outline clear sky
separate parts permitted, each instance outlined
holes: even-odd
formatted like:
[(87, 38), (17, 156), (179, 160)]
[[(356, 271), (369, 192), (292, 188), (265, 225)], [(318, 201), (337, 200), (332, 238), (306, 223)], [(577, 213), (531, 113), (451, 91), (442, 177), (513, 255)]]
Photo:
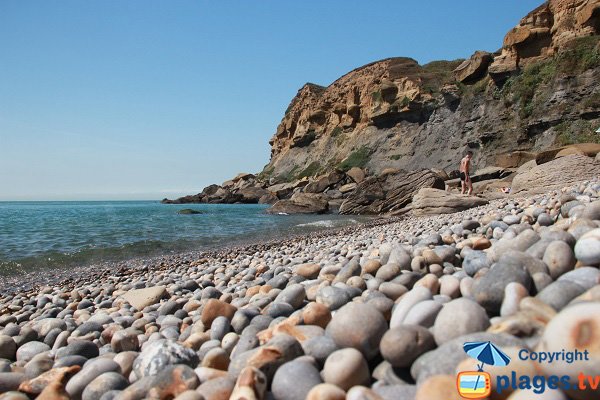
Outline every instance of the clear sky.
[(352, 69), (376, 60), (394, 56), (410, 56), (423, 63), (439, 59), (467, 58), (476, 50), (499, 50), (505, 33), (542, 0), (438, 0), (408, 1), (306, 0), (216, 1), (96, 0), (0, 0), (0, 200), (109, 199), (158, 199), (199, 192), (205, 185), (224, 181), (239, 172), (259, 172), (268, 161), (270, 150), (268, 143), (296, 91), (307, 81), (327, 85)]

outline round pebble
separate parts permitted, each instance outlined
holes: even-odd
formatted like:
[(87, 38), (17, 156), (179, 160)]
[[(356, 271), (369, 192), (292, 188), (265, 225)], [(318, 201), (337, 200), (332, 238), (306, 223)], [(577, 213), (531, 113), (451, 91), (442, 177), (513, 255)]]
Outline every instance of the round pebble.
[(436, 347), (434, 338), (430, 331), (422, 326), (412, 325), (403, 325), (389, 330), (384, 335), (380, 344), (382, 356), (393, 366), (401, 368), (408, 367), (422, 354)]
[(347, 347), (351, 347), (361, 351), (369, 360), (379, 353), (379, 343), (383, 335), (387, 329), (387, 324), (382, 314), (374, 307), (368, 304), (350, 303), (337, 311), (330, 322), (327, 327), (327, 333), (335, 342), (340, 348)]
[(271, 389), (273, 396), (276, 400), (304, 400), (312, 388), (322, 383), (322, 380), (318, 369), (312, 363), (305, 361), (291, 361), (278, 368), (274, 376)]
[(466, 298), (460, 298), (451, 301), (443, 306), (436, 319), (433, 328), (435, 342), (440, 345), (454, 338), (470, 333), (484, 331), (489, 327), (490, 323), (489, 319), (484, 308), (475, 302)]
[(323, 378), (326, 383), (334, 384), (344, 390), (347, 390), (356, 385), (367, 385), (370, 380), (369, 368), (367, 362), (363, 356), (358, 350), (351, 348), (345, 348), (334, 352), (326, 360), (322, 373)]

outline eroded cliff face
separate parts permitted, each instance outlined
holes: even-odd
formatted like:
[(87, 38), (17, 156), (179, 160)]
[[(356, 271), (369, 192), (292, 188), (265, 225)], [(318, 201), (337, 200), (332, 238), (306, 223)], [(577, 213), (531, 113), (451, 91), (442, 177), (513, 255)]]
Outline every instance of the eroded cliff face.
[(447, 62), (436, 62), (423, 66), (408, 58), (392, 58), (369, 64), (348, 73), (327, 87), (310, 84), (304, 85), (293, 100), (271, 141), (271, 160), (259, 177), (272, 181), (289, 181), (299, 177), (317, 175), (336, 169), (345, 170), (353, 166), (364, 167), (369, 174), (377, 174), (389, 167), (410, 170), (422, 168), (454, 169), (467, 147), (476, 150), (476, 168), (494, 164), (498, 154), (516, 150), (543, 150), (555, 144), (559, 135), (564, 133), (564, 124), (582, 120), (581, 126), (591, 126), (600, 122), (600, 60), (597, 35), (600, 31), (600, 0), (554, 0), (543, 4), (524, 18), (506, 35), (501, 51), (495, 54), (477, 52), (470, 59)]
[(600, 28), (600, 0), (552, 0), (543, 4), (523, 18), (517, 26), (507, 33), (504, 39), (501, 54), (495, 58), (490, 68), (490, 74), (497, 80), (505, 79), (521, 67), (544, 58), (554, 55), (575, 38), (594, 35), (598, 33)]

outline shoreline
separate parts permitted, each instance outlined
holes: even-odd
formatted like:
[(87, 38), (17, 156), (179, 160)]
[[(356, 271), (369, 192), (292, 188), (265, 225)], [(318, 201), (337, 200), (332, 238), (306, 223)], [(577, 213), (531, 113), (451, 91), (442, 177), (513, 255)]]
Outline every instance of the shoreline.
[[(166, 262), (185, 262), (189, 258), (211, 258), (222, 256), (222, 253), (235, 252), (256, 251), (256, 249), (273, 248), (291, 241), (306, 239), (313, 239), (335, 235), (350, 233), (367, 227), (389, 224), (400, 221), (403, 217), (391, 217), (373, 216), (369, 221), (358, 221), (353, 225), (337, 227), (326, 227), (313, 231), (301, 233), (288, 233), (282, 237), (268, 239), (246, 238), (239, 238), (225, 244), (209, 245), (207, 249), (197, 250), (174, 251), (173, 253), (152, 255), (148, 257), (139, 256), (127, 257), (123, 259), (94, 262), (83, 265), (52, 267), (44, 267), (31, 271), (7, 275), (0, 275), (0, 287), (7, 287), (0, 294), (0, 302), (5, 298), (5, 294), (13, 295), (19, 290), (29, 293), (43, 286), (86, 284), (85, 278), (76, 279), (77, 275), (90, 272), (96, 275), (104, 275), (112, 270), (124, 271), (129, 270), (135, 270), (146, 267), (155, 268)], [(93, 280), (94, 276), (87, 279)]]
[[(561, 369), (561, 365), (538, 368), (532, 360), (522, 360), (514, 367), (519, 375), (568, 376), (574, 383), (580, 370), (600, 376), (597, 327), (600, 330), (600, 182), (594, 180), (538, 195), (503, 198), (453, 214), (383, 218), (361, 224), (211, 250), (164, 256), (79, 269), (55, 285), (49, 277), (43, 286), (0, 296), (0, 335), (4, 361), (0, 388), (53, 399), (65, 391), (73, 398), (86, 398), (95, 391), (110, 392), (109, 399), (150, 398), (203, 399), (222, 392), (222, 398), (240, 399), (244, 390), (259, 394), (255, 399), (286, 398), (292, 389), (297, 399), (311, 399), (334, 387), (340, 396), (388, 400), (437, 399), (456, 392), (456, 373), (474, 371), (475, 361), (462, 350), (465, 342), (492, 342), (515, 361), (522, 349), (553, 352), (574, 347), (569, 340), (584, 341), (592, 356), (574, 369)], [(499, 389), (499, 382), (491, 381), (491, 390)], [(522, 387), (513, 393), (527, 397)], [(57, 384), (39, 385), (50, 380)]]
[[(177, 251), (171, 254), (159, 254), (146, 257), (138, 256), (130, 257), (120, 260), (113, 260), (74, 266), (63, 266), (56, 268), (42, 268), (22, 274), (0, 276), (0, 287), (7, 287), (6, 291), (0, 292), (0, 302), (20, 291), (27, 295), (43, 287), (54, 286), (65, 286), (71, 288), (75, 285), (86, 285), (98, 278), (108, 276), (112, 273), (124, 274), (130, 272), (157, 270), (164, 270), (165, 267), (173, 264), (178, 265), (185, 262), (195, 262), (189, 259), (217, 259), (230, 254), (236, 255), (268, 250), (301, 240), (316, 240), (324, 238), (351, 235), (373, 227), (399, 223), (408, 218), (427, 221), (446, 216), (460, 215), (482, 208), (476, 207), (458, 213), (416, 217), (411, 213), (399, 216), (372, 216), (372, 220), (359, 222), (354, 225), (320, 229), (312, 232), (298, 233), (289, 233), (280, 238), (272, 239), (239, 239), (227, 244), (208, 246), (213, 248), (202, 250)], [(484, 208), (491, 207), (504, 201), (515, 199), (524, 200), (531, 197), (539, 197), (539, 194), (526, 197), (493, 199)]]

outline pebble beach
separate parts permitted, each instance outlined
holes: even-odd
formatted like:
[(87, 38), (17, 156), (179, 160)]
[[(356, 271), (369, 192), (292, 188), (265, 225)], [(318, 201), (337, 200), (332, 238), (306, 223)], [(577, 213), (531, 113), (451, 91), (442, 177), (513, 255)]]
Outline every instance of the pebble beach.
[[(579, 373), (600, 377), (600, 181), (595, 180), (530, 197), (507, 197), (459, 213), (425, 217), (406, 216), (388, 220), (376, 220), (364, 225), (204, 253), (192, 253), (67, 271), (27, 279), (5, 278), (0, 300), (0, 400), (55, 399), (110, 400), (114, 399), (241, 400), (345, 400), (443, 400), (461, 399), (455, 385), (457, 372), (477, 370), (477, 361), (462, 351), (463, 342), (491, 341), (513, 359), (509, 367), (486, 367), (491, 376), (491, 399), (591, 400), (600, 398), (598, 388), (553, 389), (538, 393), (532, 388), (510, 386), (499, 391), (496, 377), (513, 371), (522, 376), (568, 376), (576, 383)], [(532, 354), (561, 352), (567, 349), (588, 350), (589, 360), (545, 362), (519, 356), (524, 350)]]

